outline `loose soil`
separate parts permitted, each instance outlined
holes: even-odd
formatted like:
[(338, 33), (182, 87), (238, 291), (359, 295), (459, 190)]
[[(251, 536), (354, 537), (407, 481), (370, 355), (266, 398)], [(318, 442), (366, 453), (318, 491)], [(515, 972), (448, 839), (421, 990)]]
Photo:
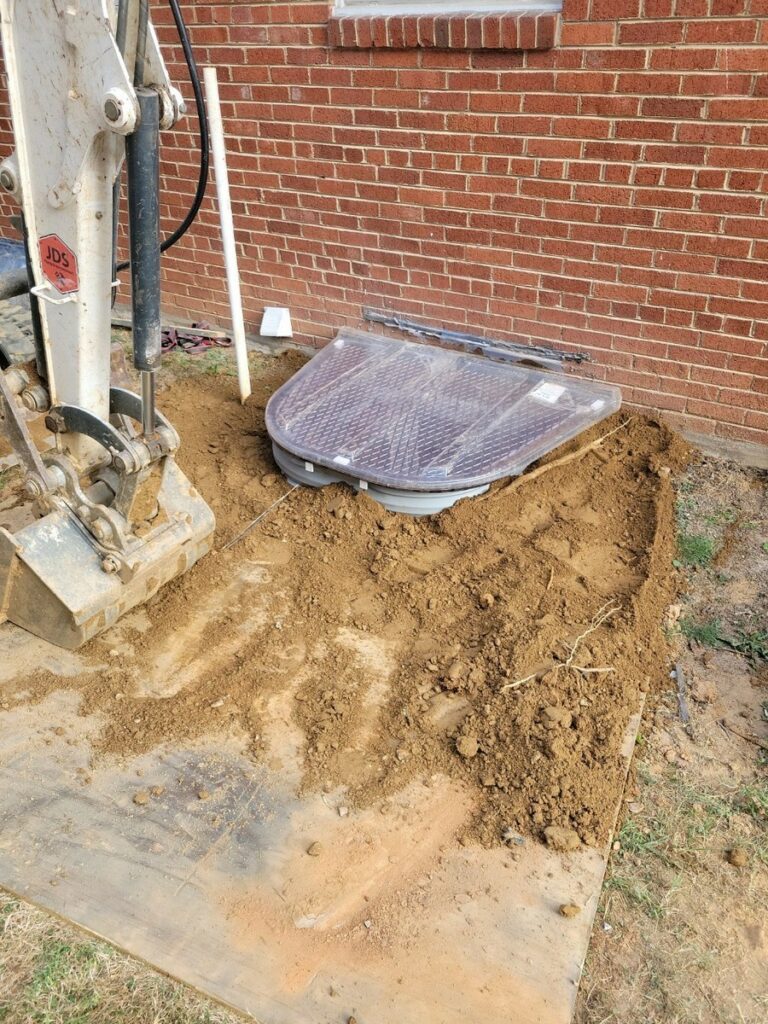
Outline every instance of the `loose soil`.
[(159, 402), (183, 438), (179, 463), (214, 509), (218, 522), (215, 552), (83, 652), (93, 669), (69, 678), (37, 670), (14, 700), (40, 700), (52, 691), (71, 687), (82, 693), (82, 713), (100, 712), (106, 722), (98, 755), (131, 755), (164, 743), (183, 744), (209, 734), (244, 734), (254, 758), (274, 759), (274, 747), (264, 739), (269, 702), (288, 701), (290, 721), (301, 739), (303, 788), (346, 786), (350, 803), (368, 805), (395, 793), (416, 777), (445, 773), (465, 784), (477, 803), (474, 824), (459, 840), (497, 844), (525, 832), (566, 846), (603, 844), (611, 831), (623, 781), (619, 745), (644, 692), (667, 685), (670, 663), (663, 621), (679, 582), (673, 569), (675, 524), (671, 472), (685, 465), (688, 450), (676, 435), (650, 418), (617, 415), (549, 457), (556, 459), (621, 425), (600, 447), (514, 488), (500, 484), (486, 497), (463, 503), (439, 516), (416, 520), (387, 512), (371, 500), (341, 486), (294, 490), (231, 550), (224, 545), (289, 490), (272, 461), (262, 413), (271, 392), (300, 366), (301, 356), (290, 354), (266, 362), (250, 402), (241, 408), (232, 379), (221, 375), (178, 377)]

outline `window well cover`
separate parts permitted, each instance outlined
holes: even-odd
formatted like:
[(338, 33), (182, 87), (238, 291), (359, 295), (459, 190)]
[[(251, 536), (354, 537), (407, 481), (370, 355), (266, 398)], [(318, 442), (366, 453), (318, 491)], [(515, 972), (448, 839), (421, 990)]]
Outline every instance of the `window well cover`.
[(405, 490), (436, 491), (466, 489), (520, 473), (531, 463), (617, 410), (622, 403), (618, 388), (583, 379), (412, 342), (348, 330), (344, 330), (272, 396), (266, 410), (266, 426), (274, 442), (304, 460), (377, 485)]

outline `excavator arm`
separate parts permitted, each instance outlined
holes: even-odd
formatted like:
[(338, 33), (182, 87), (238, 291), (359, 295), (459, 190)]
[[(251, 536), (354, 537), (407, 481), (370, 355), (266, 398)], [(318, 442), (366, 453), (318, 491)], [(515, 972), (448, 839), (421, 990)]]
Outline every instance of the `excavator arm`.
[[(36, 369), (8, 368), (0, 384), (0, 415), (25, 473), (25, 485), (37, 518), (14, 535), (0, 529), (0, 615), (55, 644), (74, 649), (192, 565), (211, 548), (214, 515), (174, 462), (180, 438), (155, 407), (155, 378), (161, 359), (159, 181), (159, 135), (184, 113), (180, 94), (170, 84), (144, 0), (0, 0), (3, 50), (16, 148), (0, 165), (0, 183), (21, 205), (32, 275), (31, 289), (38, 356)], [(118, 182), (124, 160), (127, 165), (133, 319), (133, 361), (142, 381), (140, 395), (110, 385), (111, 302), (114, 283)], [(44, 414), (55, 445), (38, 452), (25, 425), (26, 410)]]

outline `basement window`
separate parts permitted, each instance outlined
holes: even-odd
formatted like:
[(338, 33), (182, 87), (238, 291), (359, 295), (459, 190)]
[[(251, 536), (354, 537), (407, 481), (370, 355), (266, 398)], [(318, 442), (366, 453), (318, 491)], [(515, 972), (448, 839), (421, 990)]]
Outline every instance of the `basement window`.
[(557, 45), (563, 0), (433, 0), (336, 0), (329, 25), (329, 37), (331, 46), (360, 49), (376, 48), (495, 49), (499, 50), (547, 49)]

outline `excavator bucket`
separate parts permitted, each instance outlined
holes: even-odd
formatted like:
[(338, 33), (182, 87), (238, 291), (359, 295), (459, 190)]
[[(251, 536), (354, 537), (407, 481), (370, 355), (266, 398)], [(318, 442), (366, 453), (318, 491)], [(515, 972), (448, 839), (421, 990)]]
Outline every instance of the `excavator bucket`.
[[(13, 366), (0, 371), (0, 418), (25, 475), (24, 485), (39, 519), (11, 533), (0, 529), (0, 621), (8, 620), (61, 647), (76, 648), (188, 569), (212, 547), (213, 513), (174, 462), (181, 439), (156, 407), (156, 376), (161, 363), (160, 255), (188, 229), (203, 199), (208, 154), (202, 140), (197, 205), (170, 238), (161, 243), (159, 180), (160, 131), (172, 128), (185, 111), (181, 94), (172, 86), (145, 3), (80, 0), (75, 4), (48, 0), (0, 0), (0, 35), (16, 148), (0, 162), (0, 186), (21, 203), (35, 347), (35, 369)], [(133, 368), (139, 373), (140, 396), (116, 385), (110, 364), (111, 311), (116, 276), (131, 266)], [(124, 164), (127, 180), (130, 257), (128, 264), (117, 263), (115, 244)], [(40, 453), (24, 422), (25, 410), (46, 414), (45, 426), (56, 438), (55, 446)], [(177, 25), (198, 98), (199, 82), (183, 19), (178, 11)], [(198, 99), (198, 114), (204, 138), (205, 108)]]
[(0, 528), (0, 622), (7, 620), (56, 645), (73, 650), (116, 622), (126, 612), (153, 596), (163, 585), (190, 568), (211, 549), (215, 522), (213, 513), (173, 460), (166, 465), (158, 502), (167, 524), (142, 543), (130, 560), (130, 565), (120, 571), (105, 571), (105, 556), (75, 516), (64, 510), (56, 510), (26, 526), (14, 534)]

